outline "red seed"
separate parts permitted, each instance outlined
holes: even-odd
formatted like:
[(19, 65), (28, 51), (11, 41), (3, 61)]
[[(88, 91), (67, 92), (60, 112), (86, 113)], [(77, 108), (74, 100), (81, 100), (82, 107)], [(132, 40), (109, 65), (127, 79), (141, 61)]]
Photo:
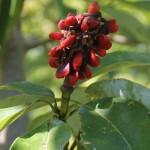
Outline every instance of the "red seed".
[(56, 78), (64, 78), (64, 77), (69, 75), (70, 71), (70, 63), (64, 63), (66, 64), (61, 64), (57, 70), (55, 76), (56, 74)]
[(49, 61), (49, 65), (53, 68), (58, 68), (59, 64), (58, 61), (58, 57), (52, 57), (54, 58), (50, 58)]
[(109, 31), (110, 33), (114, 33), (118, 31), (119, 27), (116, 23), (116, 19), (110, 19), (112, 20), (108, 20), (109, 26)]
[(110, 26), (109, 27), (109, 31), (110, 33), (114, 33), (118, 31), (119, 27), (117, 24), (116, 25)]
[(87, 24), (90, 29), (92, 29), (98, 26), (99, 25), (99, 21), (95, 19), (90, 18), (90, 19), (87, 20)]
[(107, 43), (107, 44), (105, 48), (107, 50), (111, 48), (112, 46), (112, 42), (109, 40)]
[(91, 78), (92, 74), (91, 70), (86, 66), (85, 66), (82, 71), (83, 71), (83, 72), (86, 77), (87, 78)]
[(69, 76), (69, 81), (72, 86), (73, 86), (77, 83), (78, 79), (78, 72), (76, 72), (70, 75)]
[(79, 70), (83, 60), (83, 56), (81, 52), (78, 52), (73, 59), (73, 63), (72, 63), (74, 70), (78, 71)]
[(82, 22), (81, 26), (81, 30), (85, 32), (88, 31), (89, 27), (88, 26), (87, 21), (83, 22)]
[(79, 24), (80, 23), (81, 23), (84, 18), (85, 17), (81, 14), (78, 14), (75, 16)]
[(100, 48), (107, 50), (111, 48), (112, 44), (108, 36), (107, 36), (103, 34), (102, 34), (98, 36), (98, 41), (100, 45)]
[(60, 22), (58, 24), (58, 28), (62, 30), (65, 30), (66, 27), (65, 20), (60, 20)]
[(111, 19), (109, 20), (108, 21), (109, 25), (116, 25), (116, 19)]
[(100, 6), (97, 2), (94, 2), (90, 3), (90, 4), (88, 8), (88, 13), (98, 13), (100, 10)]
[(61, 49), (65, 48), (69, 46), (73, 43), (74, 43), (76, 39), (75, 35), (72, 35), (63, 40), (58, 48), (59, 50), (63, 50)]
[(102, 57), (106, 56), (106, 50), (99, 48), (98, 47), (95, 51), (95, 53)]
[(52, 40), (61, 40), (62, 39), (64, 35), (60, 32), (53, 32), (49, 34), (49, 38)]
[(56, 46), (52, 48), (48, 54), (48, 56), (57, 57), (58, 57), (57, 46)]
[(88, 64), (93, 67), (95, 67), (99, 66), (100, 62), (100, 60), (98, 56), (96, 56), (94, 50), (91, 50), (90, 52), (90, 56)]
[(77, 22), (76, 18), (74, 17), (76, 16), (68, 16), (65, 21), (66, 26), (72, 26), (76, 24)]

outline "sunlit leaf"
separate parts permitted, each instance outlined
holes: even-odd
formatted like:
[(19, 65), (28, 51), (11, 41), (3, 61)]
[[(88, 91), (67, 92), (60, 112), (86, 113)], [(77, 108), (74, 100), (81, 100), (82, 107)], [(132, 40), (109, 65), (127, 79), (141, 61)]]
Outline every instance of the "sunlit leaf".
[(67, 124), (59, 120), (55, 120), (55, 119), (53, 120), (43, 124), (35, 129), (26, 133), (20, 137), (17, 138), (12, 145), (10, 149), (11, 150), (19, 150), (17, 149), (24, 150), (34, 150), (32, 149), (39, 150), (63, 150), (63, 148), (67, 143), (68, 142), (70, 137), (71, 137), (71, 131)]
[(150, 122), (150, 118), (148, 115), (148, 109), (139, 103), (132, 100), (119, 99), (115, 99), (112, 103), (111, 107), (110, 107), (106, 109), (100, 109), (98, 105), (101, 100), (88, 103), (80, 108), (80, 115), (81, 127), (82, 131), (81, 138), (85, 146), (89, 148), (89, 150), (91, 149), (120, 150), (122, 149), (133, 150), (149, 149), (150, 145), (149, 141), (150, 137), (149, 130)]
[(28, 95), (20, 94), (22, 95), (18, 95), (10, 97), (0, 101), (0, 130), (4, 129), (6, 127), (16, 120), (16, 119), (20, 117), (24, 114), (34, 109), (36, 109), (45, 105), (47, 105), (47, 102), (46, 104), (44, 100), (43, 102), (44, 97), (42, 96)]
[(112, 80), (106, 80), (98, 82), (92, 84), (86, 89), (86, 93), (87, 93), (91, 96), (93, 96), (97, 98), (112, 97), (123, 97), (127, 99), (132, 99), (142, 104), (147, 108), (150, 110), (150, 89), (144, 87), (136, 83), (129, 81), (125, 79), (116, 79)]
[(9, 83), (10, 84), (0, 86), (0, 90), (16, 90), (22, 93), (30, 95), (36, 95), (49, 96), (54, 97), (54, 93), (48, 88), (44, 86), (35, 84), (30, 82), (26, 82), (22, 81), (23, 82), (19, 81), (21, 82), (17, 82)]
[(52, 115), (52, 111), (50, 112), (45, 113), (41, 115), (40, 115), (33, 120), (31, 122), (29, 126), (29, 130), (31, 130), (39, 126), (44, 122), (48, 121), (49, 119)]
[[(92, 77), (94, 77), (106, 73), (119, 69), (131, 67), (144, 66), (149, 66), (150, 64), (150, 58), (149, 54), (145, 55), (144, 53), (139, 53), (132, 51), (133, 52), (121, 51), (115, 51), (117, 52), (108, 53), (106, 57), (102, 58), (101, 57), (101, 62), (99, 66), (96, 68), (92, 68), (91, 66), (92, 73)], [(82, 80), (78, 82), (78, 85), (84, 82), (87, 82), (89, 85), (88, 80)]]

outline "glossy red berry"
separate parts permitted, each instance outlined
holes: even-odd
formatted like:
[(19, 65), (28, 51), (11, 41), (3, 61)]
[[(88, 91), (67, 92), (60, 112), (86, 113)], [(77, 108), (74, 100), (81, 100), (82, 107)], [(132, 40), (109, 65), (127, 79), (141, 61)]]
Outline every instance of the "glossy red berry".
[(106, 56), (106, 50), (99, 48), (98, 47), (95, 51), (95, 53), (102, 57)]
[(77, 83), (78, 80), (82, 80), (88, 78), (90, 78), (92, 75), (91, 69), (87, 66), (89, 65), (93, 67), (98, 67), (100, 64), (100, 57), (102, 57), (106, 56), (106, 54), (107, 50), (111, 48), (112, 44), (111, 40), (109, 39), (108, 34), (116, 32), (119, 28), (118, 24), (117, 24), (115, 19), (107, 20), (106, 21), (103, 17), (101, 12), (100, 11), (100, 6), (97, 2), (93, 2), (89, 5), (88, 12), (89, 13), (85, 13), (74, 15), (76, 14), (70, 13), (68, 14), (65, 20), (61, 20), (58, 24), (58, 28), (62, 31), (58, 32), (54, 32), (49, 35), (49, 37), (53, 40), (59, 40), (59, 45), (52, 48), (49, 53), (48, 55), (52, 57), (49, 61), (49, 65), (54, 68), (57, 68), (56, 75), (57, 78), (66, 78), (65, 81), (69, 81), (69, 84), (73, 86)]
[(78, 77), (78, 72), (75, 72), (69, 75), (69, 81), (72, 86), (73, 86), (77, 83), (79, 76)]
[(73, 61), (74, 62), (72, 62), (74, 70), (78, 71), (79, 70), (83, 60), (83, 56), (81, 52), (79, 52), (74, 56)]
[(110, 33), (114, 33), (118, 31), (119, 27), (116, 23), (116, 19), (112, 19), (108, 20), (109, 27), (109, 31)]
[(98, 13), (100, 10), (100, 6), (97, 2), (94, 2), (90, 3), (90, 4), (88, 8), (88, 13)]
[(60, 32), (53, 32), (49, 34), (49, 38), (52, 40), (61, 40), (62, 39), (64, 35)]
[(49, 61), (49, 65), (53, 68), (58, 68), (59, 64), (58, 61), (58, 57), (52, 57), (54, 58), (50, 58)]
[(83, 22), (82, 22), (81, 26), (81, 30), (85, 32), (88, 31), (89, 27), (88, 26), (87, 21)]
[(90, 66), (95, 67), (99, 66), (100, 62), (100, 61), (99, 57), (95, 55), (95, 53), (93, 49), (90, 50), (90, 55), (88, 63)]
[(67, 47), (71, 45), (73, 43), (74, 43), (76, 38), (75, 35), (72, 35), (68, 37), (62, 41), (61, 42), (60, 47), (59, 45), (58, 49), (62, 50), (62, 49)]
[(84, 15), (80, 14), (78, 14), (75, 16), (78, 22), (79, 25), (83, 20), (84, 19)]
[(72, 26), (76, 24), (77, 22), (76, 18), (74, 18), (76, 17), (71, 15), (67, 17), (65, 21), (66, 26)]
[(69, 75), (70, 71), (70, 63), (64, 63), (66, 64), (61, 64), (57, 70), (56, 73), (56, 77), (59, 78), (64, 78), (64, 77)]
[(60, 22), (58, 24), (58, 28), (62, 30), (65, 30), (66, 28), (65, 20), (60, 20)]
[(91, 70), (86, 66), (81, 70), (83, 71), (85, 76), (87, 77), (85, 78), (91, 78), (92, 74)]
[(91, 18), (87, 20), (87, 24), (90, 29), (91, 27), (91, 29), (96, 27), (100, 24), (98, 20)]
[(48, 54), (48, 56), (56, 57), (60, 56), (58, 55), (57, 46), (56, 46), (52, 48)]
[(112, 44), (108, 36), (107, 36), (103, 34), (102, 34), (98, 36), (98, 41), (100, 45), (100, 48), (107, 50), (111, 48)]

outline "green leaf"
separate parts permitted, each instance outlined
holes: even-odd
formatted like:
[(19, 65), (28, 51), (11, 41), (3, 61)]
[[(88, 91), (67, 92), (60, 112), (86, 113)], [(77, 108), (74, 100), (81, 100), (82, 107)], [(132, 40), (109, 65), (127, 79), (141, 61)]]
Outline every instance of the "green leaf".
[(0, 87), (1, 90), (16, 90), (22, 92), (20, 93), (24, 93), (22, 95), (18, 95), (10, 97), (2, 101), (0, 101), (0, 130), (1, 130), (12, 123), (14, 121), (25, 113), (37, 108), (44, 106), (42, 105), (50, 104), (54, 102), (54, 94), (51, 90), (46, 87), (32, 83), (28, 82), (14, 82), (9, 84), (1, 86)]
[(150, 118), (148, 115), (148, 109), (139, 103), (132, 100), (121, 99), (117, 99), (113, 100), (111, 107), (110, 107), (106, 109), (99, 109), (98, 105), (100, 101), (102, 100), (98, 101), (91, 102), (81, 107), (80, 109), (79, 116), (80, 114), (81, 127), (82, 131), (81, 138), (85, 146), (86, 146), (90, 149), (89, 150), (93, 149), (116, 150), (126, 149), (127, 150), (145, 150), (149, 149), (150, 145), (149, 141), (150, 137), (149, 130), (150, 122)]
[(112, 97), (123, 97), (127, 99), (132, 99), (142, 104), (150, 110), (150, 89), (144, 87), (138, 84), (125, 79), (115, 79), (113, 80), (106, 80), (98, 82), (92, 84), (86, 89), (86, 93), (97, 98)]
[[(149, 60), (150, 56), (148, 54), (146, 55), (143, 53), (136, 52), (132, 51), (133, 52), (122, 51), (118, 51), (116, 52), (108, 53), (106, 57), (102, 58), (101, 59), (101, 64), (96, 68), (92, 68), (91, 66), (92, 73), (92, 77), (106, 73), (122, 68), (132, 67), (137, 66), (149, 66), (150, 64), (150, 58)], [(77, 83), (80, 84), (84, 82), (90, 82), (89, 81), (90, 79), (86, 80), (82, 80)], [(90, 83), (86, 83), (88, 84)], [(91, 80), (92, 82), (92, 79)]]
[(48, 121), (49, 119), (52, 115), (52, 111), (50, 112), (48, 112), (41, 115), (37, 117), (33, 120), (31, 122), (29, 126), (29, 130), (33, 130), (35, 128), (39, 126), (44, 122)]
[(149, 60), (150, 56), (149, 55), (145, 55), (144, 53), (135, 52), (135, 51), (130, 52), (126, 51), (118, 51), (116, 52), (108, 53), (106, 57), (102, 58), (101, 59), (101, 63), (99, 67), (92, 69), (93, 75), (94, 76), (112, 71), (120, 68), (127, 67), (139, 66), (146, 65), (150, 65), (150, 58)]
[(113, 150), (127, 149), (131, 149), (129, 143), (124, 139), (122, 134), (118, 131), (112, 123), (107, 120), (102, 116), (95, 111), (96, 110), (91, 110), (83, 106), (80, 110), (80, 117), (82, 132), (83, 132), (81, 137), (85, 145), (90, 149), (104, 149), (106, 150), (111, 148)]
[(8, 83), (10, 84), (0, 86), (0, 90), (16, 90), (22, 93), (30, 95), (34, 95), (49, 96), (54, 97), (54, 93), (48, 88), (44, 86), (35, 84), (30, 82), (25, 82), (21, 81), (23, 82), (18, 82)]
[(9, 125), (13, 122), (18, 118), (24, 114), (32, 110), (43, 106), (47, 104), (43, 100), (42, 102), (43, 98), (42, 96), (28, 95), (20, 94), (22, 95), (18, 95), (10, 97), (0, 101), (0, 131)]
[(20, 137), (17, 138), (12, 145), (10, 149), (11, 150), (34, 150), (32, 149), (39, 150), (63, 150), (63, 148), (67, 143), (69, 140), (71, 136), (71, 131), (68, 125), (60, 120), (55, 119), (47, 123), (42, 124), (42, 125), (35, 129), (26, 133)]

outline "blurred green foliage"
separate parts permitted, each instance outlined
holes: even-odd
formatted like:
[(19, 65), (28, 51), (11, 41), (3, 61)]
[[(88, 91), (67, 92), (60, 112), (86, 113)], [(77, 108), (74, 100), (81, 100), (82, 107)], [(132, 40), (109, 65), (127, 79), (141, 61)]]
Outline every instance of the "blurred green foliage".
[[(11, 28), (15, 23), (22, 6), (23, 5), (23, 10), (21, 13), (21, 18), (22, 32), (23, 36), (27, 43), (31, 44), (31, 45), (42, 40), (48, 39), (49, 32), (58, 31), (57, 24), (60, 19), (64, 19), (66, 15), (70, 12), (78, 13), (85, 12), (89, 4), (93, 0), (28, 0), (24, 0), (24, 6), (21, 0), (5, 0), (0, 2), (0, 18), (1, 22), (0, 33), (0, 39), (1, 43), (0, 47), (1, 49), (3, 43), (9, 34)], [(149, 41), (150, 37), (150, 1), (142, 0), (102, 0), (96, 0), (101, 6), (101, 10), (104, 17), (108, 19), (112, 18), (116, 18), (120, 28), (118, 33), (110, 36), (113, 41), (113, 47), (107, 53), (112, 53), (115, 51), (131, 51), (136, 52), (150, 56), (150, 45)], [(58, 43), (50, 41), (42, 45), (38, 44), (35, 48), (28, 49), (24, 59), (24, 64), (26, 76), (26, 80), (38, 83), (44, 85), (49, 86), (55, 93), (59, 98), (60, 94), (60, 90), (59, 89), (63, 81), (55, 78), (55, 69), (51, 69), (48, 64), (48, 58), (47, 54), (52, 47)], [(121, 77), (129, 79), (150, 87), (150, 67), (146, 66), (125, 69), (127, 68), (120, 69), (116, 71), (111, 72), (97, 78), (99, 80), (106, 78), (116, 78)], [(77, 100), (80, 96), (80, 93), (75, 95)], [(6, 12), (2, 13), (4, 8)], [(44, 112), (44, 109), (39, 110)], [(104, 58), (107, 59), (107, 57)]]
[[(150, 55), (150, 47), (149, 43), (150, 35), (150, 13), (149, 8), (150, 2), (141, 0), (142, 1), (134, 1), (106, 0), (96, 0), (100, 3), (103, 16), (108, 19), (112, 18), (116, 18), (120, 28), (118, 33), (114, 35), (110, 35), (113, 40), (113, 47), (107, 52), (110, 53), (117, 51), (133, 51), (147, 55)], [(54, 31), (58, 31), (57, 24), (60, 19), (64, 19), (66, 14), (70, 12), (78, 13), (85, 12), (89, 4), (93, 0), (66, 0), (62, 1), (56, 0), (36, 0), (38, 1), (30, 0), (26, 0), (24, 6), (22, 14), (22, 30), (26, 40), (30, 42), (32, 38), (36, 41), (41, 39), (48, 38), (49, 33)], [(24, 62), (26, 71), (26, 79), (37, 83), (49, 86), (55, 92), (58, 97), (60, 96), (60, 92), (59, 88), (62, 84), (62, 80), (57, 80), (55, 77), (55, 69), (51, 69), (48, 65), (48, 61), (49, 57), (47, 55), (52, 46), (57, 45), (57, 43), (51, 41), (44, 46), (39, 46), (29, 50), (26, 54)], [(150, 87), (150, 67), (147, 66), (143, 67), (144, 66), (125, 69), (127, 68), (120, 69), (116, 71), (113, 71), (97, 78), (99, 80), (109, 78), (117, 78), (119, 77), (129, 79)], [(80, 97), (80, 90), (74, 92), (74, 96), (77, 101)], [(32, 113), (31, 118), (36, 118)], [(39, 110), (39, 112), (44, 110), (44, 108)], [(107, 57), (103, 58), (107, 60)], [(85, 101), (83, 99), (83, 104)]]

